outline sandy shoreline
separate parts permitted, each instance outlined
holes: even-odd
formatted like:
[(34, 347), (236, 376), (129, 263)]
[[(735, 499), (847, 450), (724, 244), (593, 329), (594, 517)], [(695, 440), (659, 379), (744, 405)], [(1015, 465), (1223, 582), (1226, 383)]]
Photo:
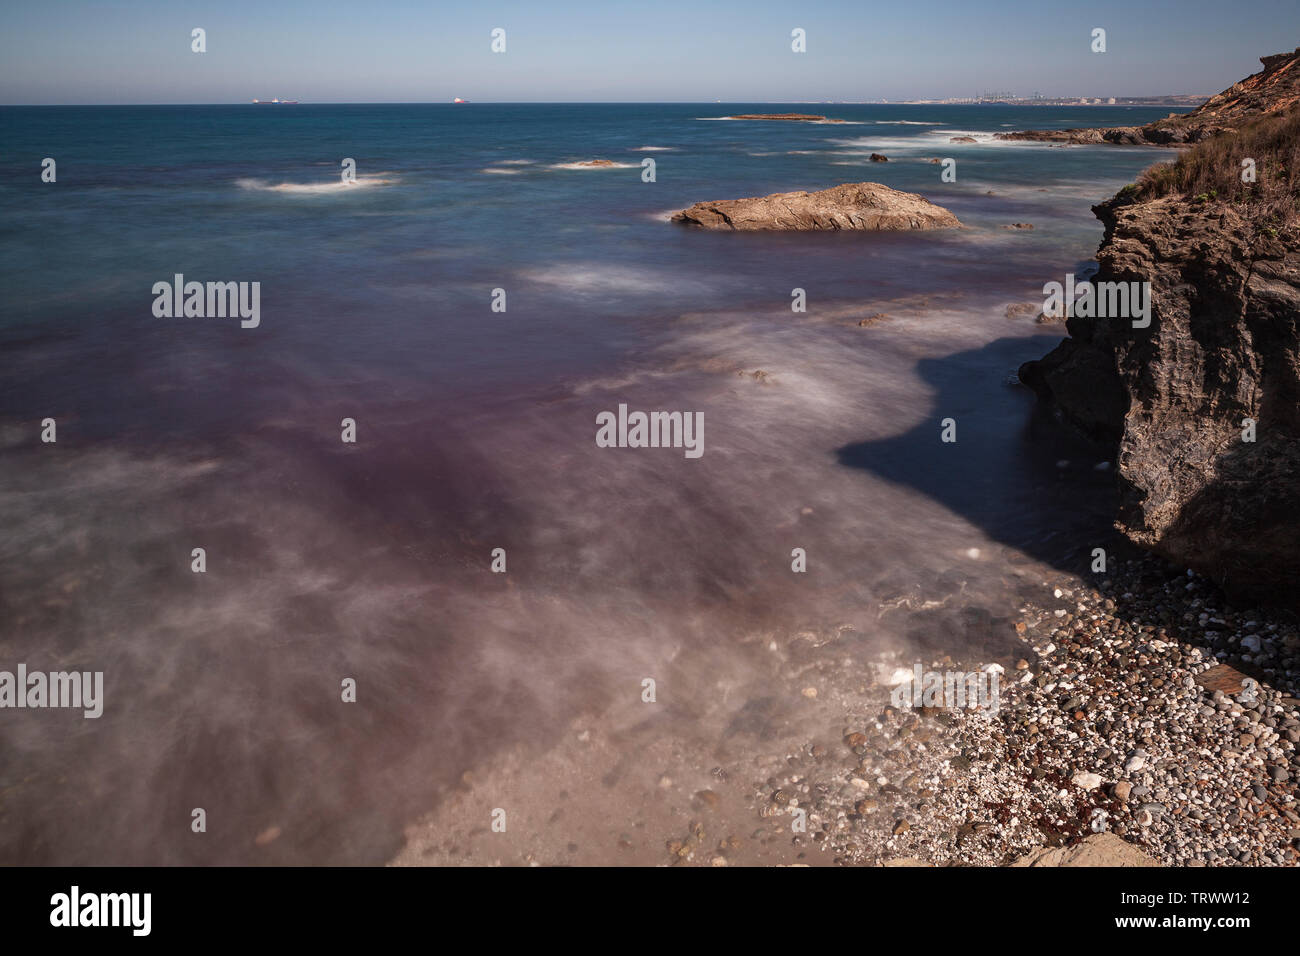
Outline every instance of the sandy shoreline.
[[(1161, 865), (1296, 865), (1300, 834), (1294, 777), (1299, 724), (1293, 680), (1260, 685), (1255, 706), (1200, 684), (1221, 655), (1257, 675), (1296, 646), (1296, 628), (1256, 612), (1228, 611), (1209, 584), (1130, 551), (1096, 587), (1076, 575), (1058, 574), (1038, 581), (1039, 593), (1009, 622), (1003, 700), (993, 715), (937, 709), (900, 710), (889, 706), (889, 686), (870, 678), (908, 660), (864, 660), (852, 633), (795, 634), (769, 643), (771, 697), (763, 707), (740, 707), (719, 737), (705, 731), (727, 707), (720, 695), (700, 715), (700, 740), (656, 734), (651, 721), (626, 726), (625, 713), (589, 715), (549, 754), (516, 754), (490, 769), (470, 771), (439, 809), (407, 829), (407, 844), (392, 865), (865, 865), (916, 862), (932, 865), (1005, 865), (1040, 847), (1072, 846), (1095, 832), (1113, 832)], [(1238, 627), (1242, 634), (1264, 634), (1277, 653), (1252, 665), (1230, 651)], [(506, 833), (490, 830), (490, 810), (507, 811)], [(979, 666), (946, 658), (922, 662), (934, 667)], [(791, 827), (800, 808), (806, 812), (806, 833)]]

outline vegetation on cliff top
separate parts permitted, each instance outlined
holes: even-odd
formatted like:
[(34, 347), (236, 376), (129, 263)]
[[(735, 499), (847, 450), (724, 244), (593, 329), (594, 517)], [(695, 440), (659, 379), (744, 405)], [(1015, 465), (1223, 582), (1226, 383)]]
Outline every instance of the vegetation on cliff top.
[[(1226, 202), (1237, 206), (1259, 224), (1294, 225), (1300, 221), (1300, 108), (1294, 108), (1280, 114), (1263, 117), (1224, 134), (1203, 141), (1183, 152), (1175, 162), (1157, 164), (1147, 169), (1135, 184), (1124, 188), (1116, 198), (1123, 204), (1177, 195), (1191, 202)], [(1244, 160), (1254, 160), (1254, 181), (1243, 181)]]

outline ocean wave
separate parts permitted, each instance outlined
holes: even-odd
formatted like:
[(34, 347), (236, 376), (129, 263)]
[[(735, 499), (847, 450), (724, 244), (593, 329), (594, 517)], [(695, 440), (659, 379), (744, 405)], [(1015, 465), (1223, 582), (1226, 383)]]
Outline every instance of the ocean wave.
[(530, 159), (506, 159), (495, 161), (491, 165), (480, 170), (480, 173), (503, 175), (516, 175), (526, 171), (522, 167), (533, 165), (538, 161)]
[(554, 169), (575, 170), (614, 169), (632, 169), (639, 168), (639, 164), (608, 162), (603, 162), (598, 165), (593, 165), (594, 161), (589, 160), (564, 163), (551, 164), (550, 168)]
[(676, 149), (675, 147), (651, 146), (642, 146), (631, 149), (631, 151), (649, 152), (666, 151), (672, 151)]
[(252, 191), (273, 192), (295, 195), (307, 195), (336, 194), (358, 188), (390, 185), (398, 182), (398, 178), (385, 178), (390, 174), (373, 174), (357, 177), (355, 181), (345, 183), (341, 179), (319, 183), (298, 183), (288, 182), (273, 184), (266, 180), (255, 178), (240, 178), (234, 182), (239, 188)]
[[(842, 148), (843, 153), (853, 155), (863, 152), (875, 152), (920, 150), (931, 152), (940, 147), (973, 147), (1023, 148), (1027, 145), (1041, 145), (995, 139), (993, 132), (945, 128), (928, 130), (915, 136), (878, 137), (872, 136), (835, 139), (831, 143)], [(956, 137), (971, 137), (976, 143), (954, 143), (950, 141)]]
[(522, 275), (533, 282), (560, 287), (578, 293), (632, 292), (637, 293), (652, 293), (662, 289), (669, 277), (653, 269), (601, 265), (593, 263), (577, 263), (523, 270)]
[(743, 120), (735, 116), (717, 116), (715, 117), (694, 117), (695, 120), (708, 121), (733, 121), (756, 122), (772, 122), (779, 123), (783, 122), (800, 123), (807, 125), (832, 125), (836, 126), (865, 125), (863, 121), (853, 121), (833, 119), (792, 121), (772, 120)]
[(661, 296), (664, 290), (670, 288), (679, 293), (702, 293), (717, 289), (717, 282), (684, 276), (677, 271), (647, 267), (618, 266), (588, 261), (558, 264), (522, 270), (518, 273), (528, 281), (558, 288), (572, 294), (600, 296), (615, 294), (653, 295)]

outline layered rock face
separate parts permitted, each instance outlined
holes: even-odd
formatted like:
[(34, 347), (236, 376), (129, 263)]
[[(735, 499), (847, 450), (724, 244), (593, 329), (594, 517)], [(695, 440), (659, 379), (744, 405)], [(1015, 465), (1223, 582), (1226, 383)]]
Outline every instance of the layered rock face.
[[(1137, 543), (1218, 580), (1231, 596), (1300, 608), (1300, 236), (1292, 229), (1272, 230), (1247, 221), (1241, 208), (1175, 197), (1125, 204), (1124, 194), (1093, 209), (1106, 226), (1095, 281), (1151, 282), (1151, 325), (1143, 330), (1120, 318), (1067, 320), (1068, 338), (1044, 358), (1021, 367), (1021, 379), (1060, 410), (1061, 415), (1092, 436), (1116, 444), (1121, 507), (1116, 526)], [(1249, 438), (1247, 419), (1255, 421), (1253, 442)]]
[(1243, 119), (1286, 111), (1300, 104), (1300, 47), (1294, 51), (1260, 58), (1263, 69), (1211, 98), (1186, 117), (1219, 122), (1235, 128)]
[(854, 183), (814, 192), (798, 191), (759, 197), (697, 203), (673, 216), (672, 222), (709, 229), (743, 231), (778, 230), (806, 231), (821, 230), (907, 230), (952, 228), (962, 225), (952, 213), (916, 194), (901, 192), (876, 183)]
[(997, 139), (1054, 142), (1077, 144), (1097, 144), (1174, 146), (1194, 144), (1232, 130), (1253, 119), (1287, 110), (1300, 103), (1300, 48), (1292, 52), (1263, 57), (1260, 61), (1264, 69), (1214, 96), (1190, 113), (1172, 116), (1141, 127), (1119, 127), (997, 133)]

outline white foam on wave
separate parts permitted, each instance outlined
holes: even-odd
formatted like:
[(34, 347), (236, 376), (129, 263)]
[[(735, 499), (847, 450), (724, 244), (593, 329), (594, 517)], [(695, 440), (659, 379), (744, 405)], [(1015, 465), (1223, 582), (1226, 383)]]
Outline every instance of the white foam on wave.
[(697, 279), (683, 278), (679, 273), (646, 267), (618, 266), (592, 262), (574, 262), (521, 270), (520, 275), (527, 280), (582, 295), (602, 295), (614, 293), (651, 294), (662, 294), (665, 289), (677, 291), (696, 289), (702, 292), (712, 287)]
[[(914, 136), (878, 137), (871, 136), (836, 139), (830, 143), (845, 148), (840, 151), (851, 156), (863, 152), (871, 152), (921, 150), (931, 153), (940, 148), (1023, 148), (1027, 146), (1040, 146), (1044, 144), (995, 139), (992, 132), (954, 129), (931, 129)], [(968, 137), (975, 139), (976, 143), (952, 143), (954, 137)]]
[(563, 163), (551, 164), (550, 168), (554, 169), (573, 170), (630, 169), (639, 168), (639, 164), (634, 164), (613, 162), (608, 164), (592, 165), (592, 160)]
[(993, 134), (986, 131), (978, 130), (954, 129), (949, 128), (934, 131), (935, 135), (940, 135), (952, 137), (957, 136), (964, 136), (974, 138), (978, 140), (985, 140), (992, 139)]
[(695, 117), (694, 120), (707, 121), (732, 121), (753, 122), (788, 123), (810, 125), (832, 125), (836, 126), (865, 125), (863, 121), (852, 121), (829, 118), (821, 120), (746, 120), (736, 116), (718, 116), (716, 117)]
[(560, 287), (579, 293), (631, 292), (640, 293), (651, 293), (664, 288), (665, 277), (654, 270), (622, 266), (609, 266), (592, 263), (578, 263), (570, 265), (560, 265), (524, 270), (521, 275), (534, 282)]
[(480, 170), (480, 173), (503, 175), (518, 175), (526, 170), (517, 167), (523, 167), (534, 165), (537, 161), (530, 159), (506, 159), (496, 161), (491, 165)]
[(634, 148), (630, 151), (650, 152), (665, 151), (673, 151), (677, 148), (672, 147), (656, 146), (647, 146), (649, 145)]
[(289, 182), (273, 184), (266, 180), (254, 178), (241, 178), (234, 181), (239, 188), (252, 191), (271, 192), (293, 195), (333, 195), (361, 188), (390, 185), (399, 181), (396, 177), (388, 178), (390, 174), (378, 173), (357, 177), (354, 181), (345, 182), (340, 179), (321, 183), (297, 183)]
[(940, 139), (929, 136), (915, 137), (867, 137), (851, 140), (841, 140), (836, 143), (844, 148), (827, 151), (828, 155), (868, 157), (871, 152), (884, 152), (890, 154), (922, 150), (932, 155), (939, 147), (947, 145), (947, 137)]

